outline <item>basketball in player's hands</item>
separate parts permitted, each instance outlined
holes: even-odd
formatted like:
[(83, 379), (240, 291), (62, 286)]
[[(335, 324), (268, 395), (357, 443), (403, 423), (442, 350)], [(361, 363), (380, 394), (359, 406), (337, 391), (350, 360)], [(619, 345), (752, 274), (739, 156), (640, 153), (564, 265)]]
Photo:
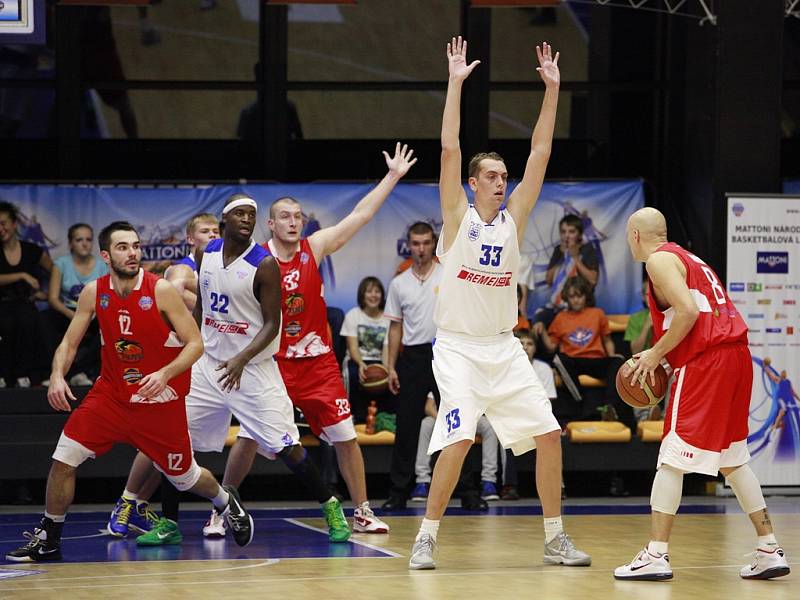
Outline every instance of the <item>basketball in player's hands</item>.
[(623, 401), (634, 408), (642, 408), (658, 404), (666, 394), (668, 382), (668, 376), (664, 367), (660, 363), (654, 371), (655, 385), (651, 384), (650, 377), (645, 377), (643, 388), (638, 381), (631, 385), (631, 378), (637, 362), (634, 357), (624, 362), (618, 370), (616, 376), (616, 386), (617, 392)]
[(364, 370), (364, 376), (361, 384), (364, 389), (368, 392), (375, 395), (382, 394), (388, 389), (388, 370), (381, 364), (376, 363), (367, 366)]

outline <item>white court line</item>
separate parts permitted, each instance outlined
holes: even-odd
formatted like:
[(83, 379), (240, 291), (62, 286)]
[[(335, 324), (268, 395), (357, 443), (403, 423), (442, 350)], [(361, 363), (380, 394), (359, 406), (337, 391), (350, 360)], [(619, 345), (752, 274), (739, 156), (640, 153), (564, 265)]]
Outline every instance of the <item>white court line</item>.
[[(359, 545), (386, 554), (390, 557), (396, 558), (403, 557), (403, 555), (396, 553), (392, 551), (369, 543), (354, 539), (351, 537), (348, 541), (351, 543)], [(327, 536), (329, 532), (321, 528), (317, 528), (292, 518), (284, 518), (285, 521), (297, 526), (321, 533)]]
[[(61, 540), (67, 540), (84, 539), (101, 537), (106, 536), (112, 537), (111, 534), (104, 530), (99, 533), (76, 536), (62, 537)], [(25, 538), (18, 538), (7, 540), (0, 540), (0, 543), (10, 543), (25, 542)]]
[[(564, 567), (549, 568), (533, 570), (529, 569), (515, 569), (472, 571), (455, 571), (443, 572), (438, 570), (420, 571), (411, 572), (405, 569), (399, 573), (388, 574), (300, 577), (254, 579), (216, 580), (176, 582), (172, 585), (178, 586), (213, 585), (272, 584), (279, 583), (348, 580), (370, 580), (421, 577), (431, 578), (440, 577), (487, 576), (532, 575), (545, 575), (556, 574), (563, 577)], [(138, 586), (151, 586), (164, 587), (164, 582), (137, 581), (129, 583), (92, 585), (82, 586), (42, 586), (38, 587), (28, 586), (0, 587), (0, 591), (22, 591), (72, 589), (93, 589)], [(741, 568), (740, 564), (734, 565), (713, 565), (690, 567), (673, 567), (673, 571), (707, 569), (722, 569)], [(595, 569), (582, 567), (571, 569), (569, 573), (602, 573), (609, 574), (613, 573), (613, 568)], [(797, 566), (800, 562), (788, 563)], [(177, 575), (182, 574), (173, 572), (169, 574)], [(147, 576), (153, 574), (141, 574)]]

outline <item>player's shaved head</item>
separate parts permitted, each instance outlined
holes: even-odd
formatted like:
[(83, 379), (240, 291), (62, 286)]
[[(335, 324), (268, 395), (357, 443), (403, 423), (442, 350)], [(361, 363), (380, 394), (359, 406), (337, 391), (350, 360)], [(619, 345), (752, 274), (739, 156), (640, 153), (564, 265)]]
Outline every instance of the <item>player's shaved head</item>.
[(660, 211), (652, 207), (645, 207), (633, 213), (629, 218), (628, 225), (630, 229), (636, 229), (639, 233), (643, 241), (649, 241), (653, 240), (666, 241), (667, 237), (667, 229), (665, 217)]

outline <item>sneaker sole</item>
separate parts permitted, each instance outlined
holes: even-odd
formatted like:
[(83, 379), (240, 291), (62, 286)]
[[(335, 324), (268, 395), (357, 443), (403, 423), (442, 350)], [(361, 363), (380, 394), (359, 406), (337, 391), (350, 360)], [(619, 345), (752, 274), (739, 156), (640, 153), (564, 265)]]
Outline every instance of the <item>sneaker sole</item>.
[(59, 554), (55, 556), (44, 556), (38, 559), (36, 559), (30, 556), (20, 557), (13, 557), (5, 554), (5, 560), (13, 562), (30, 562), (34, 563), (39, 562), (56, 562), (62, 560), (62, 556)]
[(785, 576), (790, 573), (790, 569), (787, 565), (787, 567), (776, 567), (768, 569), (756, 575), (745, 576), (739, 575), (744, 579), (748, 579), (763, 580), (775, 578)]
[(671, 580), (673, 576), (672, 572), (668, 573), (656, 574), (644, 574), (628, 576), (620, 576), (614, 573), (614, 578), (618, 580), (627, 581), (662, 581)]
[(223, 539), (226, 537), (225, 533), (219, 533), (215, 532), (209, 533), (203, 532), (203, 537), (206, 539)]
[(482, 499), (486, 501), (495, 501), (500, 500), (500, 499), (499, 495), (491, 495), (487, 496), (481, 496)]
[(362, 528), (354, 525), (353, 529), (353, 533), (376, 534), (388, 534), (390, 529), (381, 527), (376, 529)]
[(562, 558), (558, 557), (552, 557), (544, 556), (542, 561), (546, 564), (551, 565), (576, 566), (591, 566), (591, 557), (587, 560), (583, 559), (572, 561), (568, 561)]
[(181, 536), (180, 538), (155, 542), (139, 542), (137, 539), (136, 545), (140, 547), (153, 547), (157, 546), (178, 545), (182, 543), (183, 539)]
[(421, 564), (417, 563), (409, 562), (409, 570), (436, 570), (436, 563), (427, 563)]
[(125, 538), (127, 535), (127, 533), (122, 533), (114, 532), (107, 524), (106, 530), (110, 536), (117, 538)]

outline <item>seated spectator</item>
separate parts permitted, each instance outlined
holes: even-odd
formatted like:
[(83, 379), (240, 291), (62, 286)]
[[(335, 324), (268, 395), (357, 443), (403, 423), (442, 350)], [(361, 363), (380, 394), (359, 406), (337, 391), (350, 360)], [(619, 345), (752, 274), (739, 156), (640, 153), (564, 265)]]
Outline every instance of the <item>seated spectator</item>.
[[(432, 476), (431, 458), (428, 454), (428, 449), (432, 435), (438, 411), (433, 394), (429, 392), (425, 406), (425, 416), (421, 423), (415, 465), (416, 485), (411, 495), (411, 501), (426, 501)], [(480, 495), (482, 499), (488, 501), (500, 499), (496, 489), (497, 472), (498, 439), (485, 415), (482, 415), (478, 421), (476, 433), (481, 436), (482, 452), (481, 481), (481, 490)]]
[(365, 369), (371, 364), (380, 364), (386, 367), (388, 363), (388, 342), (389, 320), (383, 314), (386, 300), (383, 285), (378, 278), (371, 276), (363, 278), (358, 287), (357, 294), (358, 306), (350, 310), (345, 316), (340, 333), (346, 339), (347, 349), (343, 374), (349, 390), (351, 409), (354, 420), (362, 424), (366, 418), (367, 406), (370, 400), (377, 400), (378, 410), (382, 412), (394, 412), (394, 398), (389, 392), (382, 396), (371, 395), (359, 384), (363, 382)]
[[(545, 362), (534, 358), (536, 351), (535, 337), (530, 330), (519, 329), (514, 334), (519, 340), (539, 379), (551, 403), (556, 399), (556, 390), (552, 367)], [(518, 464), (519, 458), (514, 456), (512, 450), (505, 450), (503, 457), (503, 485), (501, 493), (501, 500), (519, 500), (518, 485)]]
[[(560, 243), (555, 249), (548, 265), (545, 280), (550, 289), (548, 302), (542, 307), (537, 308), (534, 317), (534, 322), (543, 322), (545, 329), (549, 326), (557, 313), (566, 308), (567, 304), (563, 297), (562, 292), (565, 284), (568, 279), (575, 276), (580, 276), (588, 283), (592, 292), (598, 281), (599, 269), (599, 261), (593, 245), (583, 243), (583, 222), (578, 215), (568, 214), (559, 221)], [(592, 300), (589, 306), (594, 305)]]
[[(52, 356), (75, 314), (79, 296), (85, 285), (108, 273), (107, 265), (92, 253), (94, 237), (92, 227), (84, 223), (75, 223), (68, 230), (69, 254), (56, 258), (51, 273), (48, 295), (50, 310), (45, 313), (47, 326), (47, 336)], [(81, 343), (70, 371), (69, 384), (88, 386), (99, 373), (100, 349), (99, 331), (96, 318), (91, 323)]]
[(614, 408), (622, 421), (635, 430), (636, 425), (631, 407), (620, 400), (616, 392), (615, 383), (616, 372), (623, 362), (623, 358), (616, 353), (607, 317), (601, 308), (590, 306), (593, 301), (593, 294), (591, 284), (579, 276), (568, 278), (562, 290), (562, 298), (568, 305), (568, 309), (557, 314), (547, 330), (542, 322), (534, 324), (534, 329), (549, 352), (556, 352), (567, 373), (575, 383), (582, 398), (583, 394), (578, 376), (584, 374), (599, 378), (604, 378), (606, 382), (605, 397), (606, 405)]
[(48, 254), (39, 246), (19, 239), (17, 232), (19, 212), (16, 206), (7, 202), (0, 202), (0, 243), (3, 251), (0, 255), (0, 387), (4, 387), (16, 381), (17, 387), (26, 388), (31, 386), (31, 378), (36, 376), (42, 354), (38, 346), (41, 329), (39, 315), (35, 304), (36, 300), (46, 300), (46, 295), (42, 291), (38, 278), (43, 271), (49, 275), (52, 268), (52, 262)]

